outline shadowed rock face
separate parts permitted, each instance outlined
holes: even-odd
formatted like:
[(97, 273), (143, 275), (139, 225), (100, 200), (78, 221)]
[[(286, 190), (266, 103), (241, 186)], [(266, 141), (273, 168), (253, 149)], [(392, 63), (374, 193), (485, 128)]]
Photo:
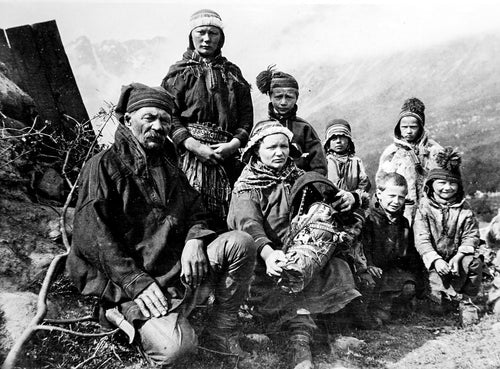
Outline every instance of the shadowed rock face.
[[(61, 210), (33, 203), (25, 197), (20, 196), (21, 192), (14, 192), (9, 188), (3, 187), (3, 191), (0, 197), (0, 247), (0, 356), (6, 352), (23, 331), (36, 313), (37, 295), (26, 290), (31, 289), (44, 278), (47, 269), (54, 256), (63, 253), (63, 247), (50, 240), (50, 232), (54, 230), (59, 215), (54, 210)], [(58, 316), (58, 309), (53, 306), (48, 309), (54, 318)], [(72, 222), (72, 217), (68, 217), (68, 227)]]
[(0, 62), (0, 112), (9, 119), (2, 117), (6, 124), (6, 127), (13, 128), (19, 128), (19, 125), (26, 126), (31, 126), (33, 118), (36, 114), (34, 100), (23, 91), (12, 81), (6, 77), (5, 72), (7, 71), (5, 64)]

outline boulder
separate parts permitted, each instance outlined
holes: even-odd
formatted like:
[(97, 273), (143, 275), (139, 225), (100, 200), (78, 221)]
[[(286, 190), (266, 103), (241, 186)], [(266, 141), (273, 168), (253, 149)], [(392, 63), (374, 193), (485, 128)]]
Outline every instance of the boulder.
[[(0, 292), (0, 314), (2, 318), (0, 325), (0, 347), (4, 350), (8, 350), (12, 345), (22, 334), (33, 318), (36, 314), (37, 300), (38, 296), (30, 292)], [(56, 318), (59, 314), (59, 308), (54, 304), (49, 302), (48, 306), (49, 308), (47, 318)]]
[(357, 350), (365, 346), (366, 345), (365, 341), (358, 339), (354, 337), (346, 336), (341, 336), (336, 339), (335, 340), (331, 346), (332, 346), (332, 350), (345, 352), (349, 350)]

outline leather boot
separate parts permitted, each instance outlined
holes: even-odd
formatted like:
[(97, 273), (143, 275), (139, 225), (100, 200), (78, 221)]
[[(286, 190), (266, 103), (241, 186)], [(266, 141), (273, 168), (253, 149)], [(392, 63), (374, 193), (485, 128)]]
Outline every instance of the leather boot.
[(372, 316), (368, 310), (367, 304), (362, 299), (358, 298), (348, 304), (352, 318), (352, 325), (356, 328), (364, 330), (374, 330), (379, 326), (376, 320)]
[(292, 369), (313, 369), (314, 367), (312, 360), (312, 356), (310, 347), (311, 337), (308, 333), (294, 333), (289, 337), (292, 350)]
[(201, 337), (202, 345), (210, 349), (226, 354), (237, 356), (241, 359), (249, 358), (250, 354), (244, 351), (240, 346), (239, 339), (240, 334), (238, 328), (237, 319), (235, 315), (221, 312), (218, 312), (210, 316), (209, 320), (211, 323), (205, 328)]

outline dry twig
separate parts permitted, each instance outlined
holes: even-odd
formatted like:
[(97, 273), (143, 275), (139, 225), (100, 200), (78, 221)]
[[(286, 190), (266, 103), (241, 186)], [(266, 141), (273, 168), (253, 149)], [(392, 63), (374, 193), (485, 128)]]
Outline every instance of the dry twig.
[[(2, 366), (2, 369), (13, 369), (15, 364), (24, 344), (29, 340), (33, 333), (37, 330), (56, 330), (81, 336), (89, 337), (93, 337), (114, 334), (116, 330), (108, 332), (96, 334), (86, 334), (57, 327), (44, 326), (40, 324), (44, 319), (47, 313), (47, 297), (49, 288), (53, 279), (59, 263), (64, 262), (70, 250), (70, 246), (65, 224), (66, 213), (77, 186), (76, 185), (81, 174), (80, 170), (74, 185), (72, 185), (63, 208), (60, 220), (61, 231), (64, 245), (66, 249), (65, 253), (56, 256), (50, 264), (40, 290), (37, 303), (37, 312), (35, 316), (27, 327), (11, 348)], [(111, 117), (111, 112), (108, 118), (103, 125), (101, 129), (88, 150), (82, 165), (83, 166), (93, 152), (98, 139), (107, 122)], [(36, 121), (35, 121), (29, 132), (34, 128)], [(84, 130), (79, 130), (78, 133), (81, 134)], [(67, 152), (66, 158), (69, 156)], [(66, 178), (66, 173), (63, 174)]]

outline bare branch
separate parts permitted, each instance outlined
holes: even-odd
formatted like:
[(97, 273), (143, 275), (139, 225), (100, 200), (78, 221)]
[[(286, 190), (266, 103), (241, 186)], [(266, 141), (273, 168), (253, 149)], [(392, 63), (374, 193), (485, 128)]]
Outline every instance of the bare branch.
[[(16, 341), (9, 352), (2, 366), (2, 369), (13, 369), (18, 356), (20, 353), (25, 342), (29, 340), (33, 333), (37, 330), (47, 330), (51, 331), (55, 330), (86, 337), (98, 337), (113, 334), (119, 329), (109, 332), (97, 334), (81, 333), (59, 327), (40, 325), (47, 313), (47, 294), (53, 278), (60, 262), (64, 261), (69, 253), (70, 249), (70, 245), (66, 229), (66, 213), (77, 186), (78, 181), (81, 175), (81, 169), (66, 199), (60, 218), (60, 228), (64, 245), (66, 249), (65, 253), (56, 256), (52, 261), (48, 269), (39, 292), (37, 304), (37, 312), (35, 316), (24, 331), (22, 335)], [(82, 164), (84, 165), (92, 154), (100, 134), (111, 117), (110, 114), (88, 149)], [(69, 184), (71, 182), (64, 171), (64, 175)], [(35, 127), (36, 119), (35, 121), (32, 127)], [(69, 155), (65, 155), (67, 160)]]
[(92, 333), (87, 333), (79, 332), (59, 327), (55, 326), (45, 325), (36, 325), (34, 330), (46, 330), (51, 332), (54, 331), (58, 331), (82, 337), (88, 337), (86, 338), (95, 337), (103, 337), (115, 334), (116, 333), (121, 329), (117, 328), (108, 332)]
[(93, 321), (96, 319), (92, 316), (90, 315), (82, 317), (71, 319), (64, 319), (60, 320), (54, 319), (44, 319), (43, 321), (44, 323), (53, 324), (71, 324), (81, 322), (89, 321)]

